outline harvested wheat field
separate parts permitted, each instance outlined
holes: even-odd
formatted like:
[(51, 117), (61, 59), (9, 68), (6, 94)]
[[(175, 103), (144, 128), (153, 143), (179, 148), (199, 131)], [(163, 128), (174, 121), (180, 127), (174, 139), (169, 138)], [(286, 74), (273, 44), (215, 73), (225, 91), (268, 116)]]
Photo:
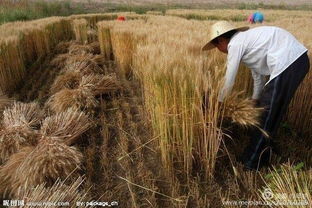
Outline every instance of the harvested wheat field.
[[(312, 122), (312, 75), (310, 71), (297, 92), (277, 136), (281, 154), (273, 154), (270, 167), (265, 167), (257, 171), (244, 171), (238, 159), (248, 140), (248, 131), (258, 127), (258, 118), (262, 109), (253, 107), (253, 103), (247, 98), (251, 91), (252, 84), (249, 72), (245, 67), (241, 67), (234, 91), (221, 107), (217, 100), (224, 74), (226, 57), (215, 50), (204, 52), (200, 50), (207, 38), (208, 29), (216, 20), (193, 20), (189, 18), (189, 12), (205, 17), (218, 14), (221, 19), (231, 20), (231, 16), (224, 16), (222, 11), (215, 10), (213, 14), (202, 10), (170, 10), (166, 16), (142, 15), (123, 13), (127, 21), (116, 21), (117, 14), (94, 14), (47, 18), (33, 21), (8, 23), (0, 26), (0, 85), (2, 92), (0, 106), (1, 117), (0, 152), (0, 198), (3, 206), (31, 207), (37, 205), (43, 207), (76, 207), (85, 206), (104, 207), (214, 207), (256, 207), (262, 204), (271, 207), (310, 207), (312, 203), (312, 150), (311, 146)], [(285, 16), (282, 11), (276, 11), (277, 19), (269, 9), (265, 13), (270, 20), (266, 24), (280, 26), (292, 32), (308, 49), (312, 50), (311, 20), (312, 15), (305, 11)], [(239, 11), (233, 10), (232, 16), (241, 15)], [(235, 21), (236, 25), (246, 25), (241, 21)]]

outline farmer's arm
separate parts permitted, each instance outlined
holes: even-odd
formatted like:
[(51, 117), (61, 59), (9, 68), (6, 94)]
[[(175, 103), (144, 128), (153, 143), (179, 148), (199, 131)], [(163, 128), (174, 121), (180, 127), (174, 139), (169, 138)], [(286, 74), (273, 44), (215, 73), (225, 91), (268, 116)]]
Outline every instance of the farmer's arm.
[(258, 73), (252, 70), (251, 71), (252, 75), (254, 82), (253, 80), (254, 84), (252, 97), (253, 100), (258, 100), (261, 92), (265, 83), (265, 80), (263, 75), (261, 75)]
[(227, 66), (225, 77), (224, 84), (222, 89), (219, 95), (219, 102), (223, 102), (224, 98), (229, 95), (233, 87), (235, 82), (235, 78), (237, 74), (240, 62), (243, 55), (243, 49), (241, 45), (232, 45), (228, 47)]

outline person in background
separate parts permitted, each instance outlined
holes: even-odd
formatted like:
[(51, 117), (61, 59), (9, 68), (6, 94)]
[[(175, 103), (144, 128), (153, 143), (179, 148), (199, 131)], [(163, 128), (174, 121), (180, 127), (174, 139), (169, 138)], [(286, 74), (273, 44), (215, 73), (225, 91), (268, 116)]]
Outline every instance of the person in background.
[(123, 16), (118, 16), (116, 20), (119, 21), (125, 21), (127, 19)]
[(260, 12), (257, 12), (250, 14), (247, 19), (247, 21), (251, 24), (258, 23), (262, 23), (264, 20), (264, 15)]
[(254, 23), (262, 23), (264, 20), (264, 15), (260, 12), (255, 12), (253, 18)]
[[(254, 83), (252, 98), (258, 107), (263, 107), (264, 111), (261, 116), (260, 121), (260, 127), (270, 135), (268, 139), (260, 130), (253, 130), (249, 144), (245, 149), (241, 159), (245, 168), (249, 170), (254, 170), (269, 164), (269, 160), (272, 150), (276, 151), (275, 138), (273, 138), (292, 98), (296, 90), (308, 72), (310, 65), (307, 50), (291, 33), (281, 28), (273, 26), (261, 26), (250, 29), (247, 27), (235, 27), (230, 23), (223, 20), (212, 25), (209, 42), (203, 46), (202, 50), (209, 50), (216, 48), (220, 51), (227, 54), (227, 66), (224, 85), (219, 95), (219, 101), (223, 102), (224, 98), (231, 93), (238, 70), (240, 62), (243, 62), (251, 71)], [(265, 80), (265, 76), (269, 77), (268, 81)]]
[(251, 24), (255, 23), (254, 22), (254, 13), (253, 13), (248, 16), (247, 21)]

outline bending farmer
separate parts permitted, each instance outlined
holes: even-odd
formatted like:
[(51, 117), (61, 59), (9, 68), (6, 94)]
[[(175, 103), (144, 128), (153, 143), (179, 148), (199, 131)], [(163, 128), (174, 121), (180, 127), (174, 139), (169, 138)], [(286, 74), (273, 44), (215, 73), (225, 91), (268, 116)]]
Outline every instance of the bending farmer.
[[(269, 133), (270, 137), (274, 136), (280, 123), (295, 92), (309, 70), (309, 60), (307, 54), (307, 49), (291, 34), (285, 30), (274, 26), (262, 26), (251, 29), (247, 27), (236, 27), (225, 21), (221, 21), (214, 24), (211, 29), (210, 41), (203, 47), (203, 50), (209, 50), (216, 47), (222, 52), (227, 54), (227, 67), (223, 89), (220, 93), (219, 98), (220, 103), (231, 92), (241, 60), (251, 71), (254, 82), (252, 99), (254, 99), (258, 106), (263, 107), (265, 110), (261, 116), (261, 123), (260, 127)], [(256, 130), (252, 133), (249, 145), (246, 147), (242, 157), (242, 161), (246, 169), (256, 169), (269, 161), (271, 149), (275, 150), (275, 146), (271, 139), (267, 139), (260, 131)], [(269, 80), (265, 82), (265, 76), (269, 76)]]

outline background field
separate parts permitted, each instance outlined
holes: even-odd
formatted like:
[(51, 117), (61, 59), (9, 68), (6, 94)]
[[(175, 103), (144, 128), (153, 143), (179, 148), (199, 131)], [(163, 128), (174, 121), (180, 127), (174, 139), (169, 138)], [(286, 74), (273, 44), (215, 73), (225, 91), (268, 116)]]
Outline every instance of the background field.
[(8, 0), (4, 0), (0, 2), (0, 23), (11, 21), (35, 19), (50, 16), (65, 16), (79, 13), (112, 12), (117, 12), (132, 11), (140, 14), (145, 13), (148, 11), (160, 11), (164, 14), (167, 9), (220, 9), (228, 8), (235, 9), (254, 9), (252, 10), (261, 9), (306, 10), (312, 10), (312, 5), (311, 1), (289, 1), (291, 0), (283, 1), (217, 1), (219, 2), (211, 1), (143, 1), (145, 0), (137, 1), (127, 0), (129, 1), (91, 0), (86, 1), (78, 0), (61, 0), (57, 1), (45, 0), (22, 0), (18, 1)]
[[(119, 3), (128, 3), (130, 2), (135, 4), (136, 3), (164, 3), (162, 4), (171, 3), (192, 4), (193, 4), (214, 3), (215, 5), (216, 1), (210, 0), (189, 0), (191, 1), (183, 0), (127, 0), (113, 0), (115, 1), (109, 0), (90, 0), (89, 2), (93, 2), (112, 3), (112, 2)], [(283, 4), (288, 5), (294, 5), (311, 4), (311, 1), (307, 0), (299, 0), (295, 1), (289, 0), (252, 0), (254, 1), (246, 0), (223, 0), (217, 3), (222, 4), (227, 4), (248, 3), (255, 3), (255, 4), (259, 3), (277, 5)], [(73, 2), (83, 2), (80, 0), (73, 0)]]

